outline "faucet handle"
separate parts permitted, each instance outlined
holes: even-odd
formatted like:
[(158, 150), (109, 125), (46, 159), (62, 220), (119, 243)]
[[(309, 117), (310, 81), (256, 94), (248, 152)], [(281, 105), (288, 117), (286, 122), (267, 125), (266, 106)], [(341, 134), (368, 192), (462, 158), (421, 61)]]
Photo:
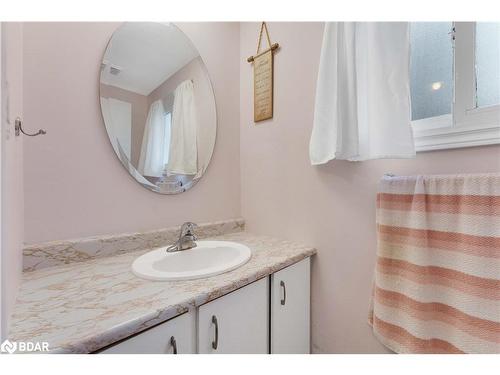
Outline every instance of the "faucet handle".
[(185, 234), (193, 234), (192, 231), (198, 227), (198, 225), (192, 222), (186, 222), (182, 224), (181, 229), (181, 236)]

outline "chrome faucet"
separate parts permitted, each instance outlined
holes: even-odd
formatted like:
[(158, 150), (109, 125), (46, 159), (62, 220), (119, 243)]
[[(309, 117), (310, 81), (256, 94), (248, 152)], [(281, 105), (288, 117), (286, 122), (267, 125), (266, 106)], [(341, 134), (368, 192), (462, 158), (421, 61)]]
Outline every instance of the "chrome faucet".
[(189, 222), (185, 222), (181, 227), (179, 238), (174, 244), (167, 247), (166, 252), (175, 252), (190, 249), (196, 247), (197, 245), (195, 241), (197, 241), (197, 236), (193, 233), (194, 229), (198, 227), (195, 223)]

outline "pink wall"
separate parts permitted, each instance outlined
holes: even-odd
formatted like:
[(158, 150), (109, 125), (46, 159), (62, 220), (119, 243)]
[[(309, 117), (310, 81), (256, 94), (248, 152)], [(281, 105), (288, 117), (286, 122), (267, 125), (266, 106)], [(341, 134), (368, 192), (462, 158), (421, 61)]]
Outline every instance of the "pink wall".
[(321, 167), (312, 167), (309, 162), (308, 147), (313, 118), (315, 90), (323, 28), (323, 23), (267, 23), (273, 43), (278, 41), (282, 47), (275, 57), (275, 106), (274, 119), (253, 125), (252, 68), (245, 59), (254, 53), (259, 27), (257, 23), (243, 23), (240, 28), (240, 140), (242, 216), (246, 219), (248, 231), (302, 241), (317, 247), (319, 252), (312, 264), (312, 350), (319, 353), (381, 353), (387, 351), (373, 336), (367, 322), (367, 315), (376, 249), (375, 216), (375, 198), (377, 182), (382, 175), (389, 172), (397, 174), (466, 173), (500, 171), (500, 146), (495, 146), (423, 153), (419, 153), (415, 160), (381, 160), (356, 163), (335, 160)]
[[(21, 277), (22, 267), (22, 254), (24, 209), (23, 184), (23, 144), (24, 140), (22, 136), (16, 137), (14, 133), (14, 121), (17, 116), (23, 118), (23, 108), (22, 97), (23, 77), (22, 66), (23, 62), (22, 47), (23, 27), (22, 23), (4, 23), (2, 28), (5, 57), (4, 76), (7, 83), (6, 92), (2, 92), (2, 111), (6, 109), (5, 114), (11, 124), (7, 124), (2, 112), (2, 176), (1, 180), (2, 186), (2, 255), (2, 301), (1, 305), (2, 311), (2, 335), (6, 334), (10, 313), (15, 301)], [(29, 146), (31, 140), (26, 140), (24, 146)], [(8, 108), (4, 103), (8, 101)]]
[(145, 190), (131, 178), (115, 156), (105, 131), (99, 106), (99, 75), (100, 63), (108, 40), (119, 23), (25, 23), (24, 64), (24, 88), (25, 124), (29, 129), (45, 127), (48, 135), (32, 139), (24, 149), (25, 205), (25, 242), (29, 243), (113, 233), (147, 230), (179, 224), (188, 220), (201, 222), (240, 216), (239, 144), (233, 140), (239, 139), (239, 48), (239, 23), (182, 23), (178, 25), (191, 39), (205, 62), (213, 84), (217, 103), (218, 124), (217, 141), (212, 161), (204, 176), (196, 186), (184, 194), (171, 196), (161, 195)]

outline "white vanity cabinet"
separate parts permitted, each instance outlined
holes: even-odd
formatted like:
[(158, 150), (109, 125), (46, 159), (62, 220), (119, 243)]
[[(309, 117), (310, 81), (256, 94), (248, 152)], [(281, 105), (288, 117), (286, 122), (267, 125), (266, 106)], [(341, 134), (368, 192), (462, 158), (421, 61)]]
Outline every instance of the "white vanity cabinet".
[(196, 354), (196, 312), (192, 310), (142, 332), (100, 351), (101, 354)]
[(221, 297), (199, 307), (198, 314), (198, 352), (204, 354), (214, 353), (227, 354), (233, 353), (264, 354), (268, 353), (269, 333), (269, 311), (268, 307), (269, 293), (269, 278), (267, 277)]
[(306, 258), (269, 276), (261, 279), (200, 306), (199, 307), (102, 350), (100, 353), (110, 354), (157, 353), (174, 354), (198, 353), (205, 354), (221, 354), (238, 353), (242, 354), (297, 353), (310, 353), (310, 259)]
[(306, 354), (310, 353), (310, 257), (279, 271), (271, 275), (271, 299), (270, 303), (271, 313), (270, 331), (271, 347), (271, 354)]

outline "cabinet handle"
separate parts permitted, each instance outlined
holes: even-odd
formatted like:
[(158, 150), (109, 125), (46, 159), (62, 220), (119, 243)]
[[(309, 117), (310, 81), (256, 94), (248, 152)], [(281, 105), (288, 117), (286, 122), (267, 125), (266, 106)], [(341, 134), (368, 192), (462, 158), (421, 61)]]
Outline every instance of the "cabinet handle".
[(285, 305), (286, 301), (286, 286), (284, 281), (280, 281), (280, 285), (283, 289), (283, 298), (281, 300), (281, 305)]
[(177, 348), (176, 341), (174, 336), (171, 336), (170, 341), (170, 343), (173, 348), (173, 354), (178, 354), (177, 352)]
[(213, 315), (212, 318), (212, 323), (214, 324), (215, 328), (215, 338), (213, 342), (212, 340), (212, 348), (215, 350), (217, 350), (218, 344), (218, 323), (217, 319), (215, 315)]

